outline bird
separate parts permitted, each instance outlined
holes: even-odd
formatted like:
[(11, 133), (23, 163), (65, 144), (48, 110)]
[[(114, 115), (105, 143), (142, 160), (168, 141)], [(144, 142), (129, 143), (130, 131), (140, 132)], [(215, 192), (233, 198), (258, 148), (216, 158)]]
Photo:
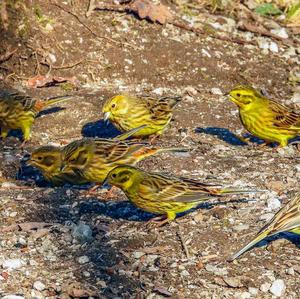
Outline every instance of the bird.
[(239, 190), (219, 188), (218, 185), (211, 185), (192, 179), (165, 175), (163, 174), (147, 172), (132, 166), (126, 165), (122, 165), (116, 167), (109, 172), (103, 184), (107, 184), (115, 186), (123, 190), (129, 201), (142, 210), (161, 216), (155, 217), (150, 221), (157, 221), (157, 225), (160, 226), (175, 219), (177, 214), (187, 211), (195, 207), (199, 204), (207, 200), (232, 194), (239, 194), (253, 192), (248, 190)]
[(31, 139), (31, 134), (32, 126), (36, 117), (39, 112), (43, 110), (49, 106), (65, 101), (69, 100), (70, 96), (64, 96), (56, 97), (51, 99), (43, 100), (36, 100), (30, 97), (13, 90), (0, 90), (0, 124), (1, 132), (0, 137), (5, 138), (8, 134), (10, 130), (15, 129), (21, 129), (23, 134), (23, 138), (25, 142)]
[(280, 147), (284, 147), (288, 145), (289, 140), (294, 138), (300, 135), (300, 113), (273, 100), (269, 99), (253, 88), (248, 86), (238, 85), (229, 92), (230, 100), (238, 106), (241, 121), (243, 125), (251, 134), (264, 140), (266, 144), (277, 142)]
[(30, 165), (39, 169), (42, 173), (45, 179), (50, 182), (54, 186), (62, 186), (66, 184), (77, 185), (81, 185), (89, 183), (86, 179), (81, 176), (73, 171), (69, 169), (65, 171), (61, 170), (63, 164), (64, 154), (62, 147), (47, 145), (49, 146), (43, 146), (36, 149), (32, 152), (30, 158), (26, 163)]
[[(78, 185), (82, 185), (90, 182), (78, 173), (76, 173), (71, 169), (66, 168), (65, 170), (62, 170), (64, 163), (65, 155), (65, 151), (64, 147), (48, 145), (37, 148), (31, 153), (30, 158), (26, 163), (30, 165), (39, 169), (42, 173), (45, 179), (55, 186), (61, 186), (67, 184)], [(139, 130), (144, 128), (146, 126), (142, 126), (137, 128), (119, 135), (112, 139), (116, 141), (119, 140), (124, 140), (128, 138), (133, 134)]]
[(68, 171), (72, 170), (88, 180), (89, 182), (93, 182), (99, 184), (103, 183), (103, 182), (110, 170), (119, 165), (126, 164), (134, 165), (138, 162), (150, 156), (164, 152), (186, 152), (191, 149), (185, 148), (162, 148), (153, 146), (146, 143), (143, 143), (132, 140), (102, 139), (85, 138), (85, 139), (74, 141), (64, 147), (64, 165), (62, 169), (64, 171)]
[(147, 125), (144, 129), (137, 132), (133, 137), (144, 138), (152, 136), (152, 141), (164, 132), (172, 117), (173, 113), (173, 109), (177, 103), (181, 100), (181, 97), (165, 97), (157, 99), (149, 97), (138, 97), (133, 95), (121, 94), (113, 97), (105, 102), (102, 110), (104, 114), (104, 120), (112, 122), (115, 127), (122, 132), (127, 131), (142, 125)]
[(260, 230), (256, 237), (240, 250), (232, 255), (227, 261), (232, 261), (236, 259), (248, 250), (254, 246), (262, 240), (268, 237), (270, 237), (282, 232), (291, 232), (296, 234), (300, 234), (300, 193), (299, 193), (274, 215), (274, 217)]

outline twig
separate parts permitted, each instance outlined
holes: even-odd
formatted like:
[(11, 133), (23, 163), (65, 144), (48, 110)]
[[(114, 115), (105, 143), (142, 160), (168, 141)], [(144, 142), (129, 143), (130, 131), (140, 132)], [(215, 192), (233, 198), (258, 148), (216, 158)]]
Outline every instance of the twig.
[(10, 59), (17, 50), (17, 48), (11, 51), (10, 52), (10, 47), (4, 54), (0, 56), (0, 63), (4, 62)]
[(177, 234), (181, 243), (183, 249), (187, 258), (188, 258), (189, 260), (190, 256), (189, 252), (182, 235), (180, 225), (178, 228)]
[(42, 65), (45, 65), (52, 69), (65, 69), (72, 68), (82, 63), (85, 59), (81, 59), (81, 60), (74, 63), (67, 64), (65, 65), (57, 66), (53, 65), (50, 63), (46, 61), (40, 62)]
[(88, 9), (86, 13), (86, 16), (87, 18), (90, 17), (90, 16), (94, 10), (95, 6), (95, 0), (90, 0), (89, 2)]
[(74, 13), (68, 10), (62, 6), (56, 3), (50, 3), (53, 5), (61, 9), (65, 12), (71, 15), (75, 18), (76, 18), (78, 22), (82, 25), (94, 36), (101, 39), (105, 39), (113, 43), (118, 44), (125, 45), (127, 46), (135, 49), (135, 47), (130, 44), (115, 40), (106, 36), (99, 35), (96, 33), (87, 25)]

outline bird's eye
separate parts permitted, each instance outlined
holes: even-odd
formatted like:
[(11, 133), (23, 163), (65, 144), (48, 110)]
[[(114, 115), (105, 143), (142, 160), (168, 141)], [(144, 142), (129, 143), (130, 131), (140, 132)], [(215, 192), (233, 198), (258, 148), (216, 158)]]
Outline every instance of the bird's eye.
[(239, 93), (236, 94), (238, 98), (239, 97), (242, 95)]
[(38, 158), (37, 156), (37, 160), (40, 161), (43, 159), (40, 155)]
[(112, 177), (115, 178), (118, 176), (116, 174), (112, 174)]
[(72, 162), (75, 162), (75, 158), (73, 158), (68, 161)]
[(112, 104), (111, 107), (114, 108), (116, 107), (116, 104)]

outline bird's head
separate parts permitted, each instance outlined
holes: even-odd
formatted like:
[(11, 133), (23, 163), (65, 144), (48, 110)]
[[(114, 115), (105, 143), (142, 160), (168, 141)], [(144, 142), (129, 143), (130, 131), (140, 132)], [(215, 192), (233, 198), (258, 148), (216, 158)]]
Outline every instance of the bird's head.
[(115, 117), (123, 115), (127, 113), (129, 109), (129, 101), (128, 103), (129, 96), (122, 94), (123, 95), (119, 95), (115, 96), (107, 101), (104, 105), (103, 109), (102, 110), (104, 114), (104, 120), (114, 120)]
[(229, 97), (229, 99), (241, 108), (245, 108), (263, 97), (262, 96), (258, 91), (257, 92), (254, 88), (246, 86), (241, 85), (237, 86), (229, 92), (230, 99)]
[(59, 173), (61, 168), (62, 162), (62, 152), (60, 148), (59, 147), (51, 146), (44, 146), (34, 150), (30, 157), (30, 158), (27, 163), (33, 166), (38, 168), (44, 172), (54, 175)]

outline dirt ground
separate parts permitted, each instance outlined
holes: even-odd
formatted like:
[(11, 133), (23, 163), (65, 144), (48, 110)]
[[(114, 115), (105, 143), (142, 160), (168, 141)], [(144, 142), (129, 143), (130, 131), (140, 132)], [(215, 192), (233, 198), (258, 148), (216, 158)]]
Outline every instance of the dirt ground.
[[(300, 153), (294, 144), (277, 151), (270, 147), (257, 147), (258, 140), (253, 139), (246, 145), (235, 136), (243, 133), (236, 106), (229, 101), (226, 94), (235, 84), (249, 84), (261, 90), (270, 97), (299, 109), (300, 102), (291, 101), (297, 86), (291, 82), (291, 76), (300, 65), (300, 40), (288, 30), (289, 38), (294, 37), (293, 45), (248, 32), (238, 31), (234, 15), (218, 11), (214, 14), (204, 7), (186, 15), (174, 1), (164, 2), (179, 17), (185, 16), (187, 21), (197, 26), (203, 22), (218, 24), (228, 35), (249, 41), (243, 44), (221, 40), (205, 34), (198, 35), (169, 24), (161, 25), (142, 20), (127, 12), (95, 11), (87, 18), (85, 14), (89, 1), (19, 1), (15, 15), (9, 3), (8, 7), (10, 24), (7, 31), (2, 31), (3, 43), (0, 55), (8, 49), (18, 49), (10, 58), (0, 64), (1, 88), (14, 87), (36, 98), (45, 98), (58, 95), (71, 94), (73, 99), (43, 113), (37, 118), (33, 128), (32, 139), (21, 151), (18, 131), (0, 142), (0, 171), (2, 186), (0, 192), (1, 229), (0, 246), (0, 297), (5, 298), (196, 298), (275, 298), (270, 289), (275, 280), (283, 279), (285, 289), (280, 298), (300, 298), (299, 238), (286, 234), (262, 243), (231, 264), (225, 259), (251, 239), (272, 215), (299, 190), (300, 172)], [(149, 158), (138, 165), (143, 169), (180, 175), (242, 188), (266, 190), (262, 193), (231, 197), (221, 202), (207, 203), (161, 228), (147, 228), (144, 223), (153, 216), (133, 207), (121, 193), (111, 201), (104, 201), (102, 189), (93, 195), (87, 195), (84, 188), (66, 186), (54, 188), (44, 181), (40, 173), (24, 162), (34, 147), (49, 144), (61, 144), (84, 137), (111, 137), (117, 135), (117, 130), (102, 121), (101, 107), (107, 98), (124, 91), (138, 94), (161, 95), (182, 95), (183, 99), (174, 111), (174, 118), (167, 131), (157, 143), (162, 146), (187, 146), (193, 150), (187, 154), (164, 154)], [(77, 87), (68, 84), (39, 88), (27, 88), (26, 81), (38, 74), (74, 78)], [(278, 53), (263, 49), (251, 43), (259, 40), (276, 43), (279, 49)], [(18, 264), (12, 269), (4, 264), (8, 262)]]

